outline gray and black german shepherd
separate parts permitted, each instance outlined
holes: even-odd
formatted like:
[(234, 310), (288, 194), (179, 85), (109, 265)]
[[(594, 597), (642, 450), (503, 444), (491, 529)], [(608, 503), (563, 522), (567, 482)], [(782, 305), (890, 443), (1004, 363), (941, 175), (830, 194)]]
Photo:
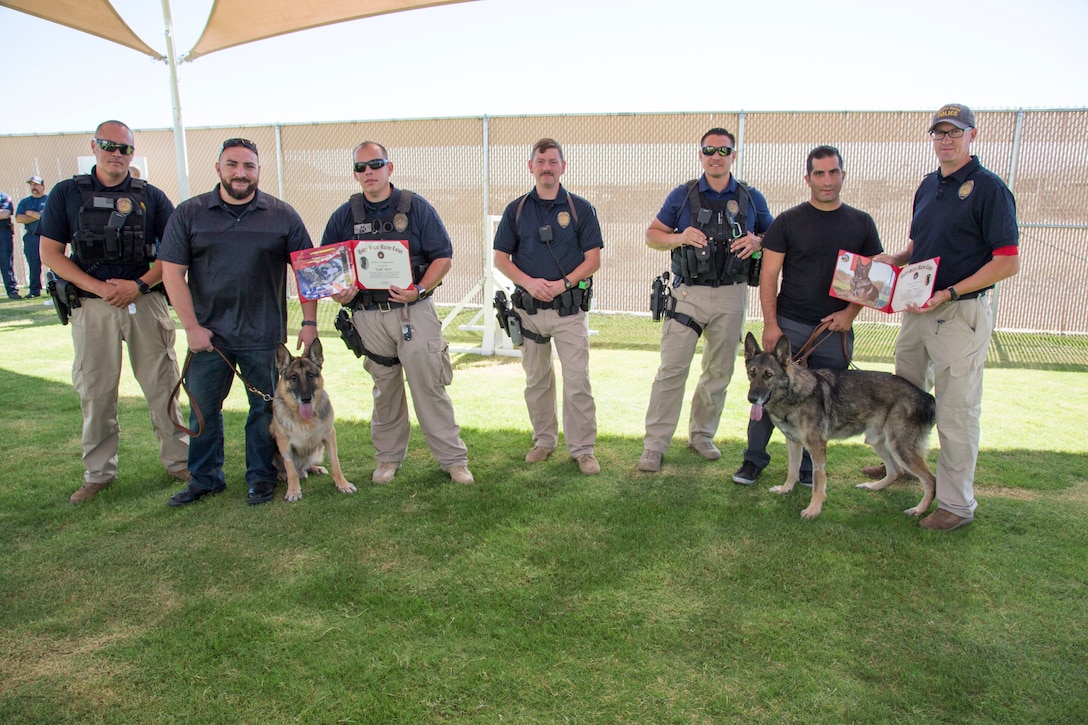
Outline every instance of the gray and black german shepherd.
[(800, 515), (811, 520), (819, 515), (826, 497), (826, 447), (828, 440), (862, 434), (886, 466), (886, 478), (876, 482), (857, 484), (858, 488), (876, 491), (885, 488), (906, 471), (918, 476), (925, 493), (918, 505), (905, 511), (907, 515), (918, 516), (926, 512), (934, 498), (936, 479), (926, 461), (928, 437), (936, 421), (935, 399), (904, 379), (893, 374), (873, 371), (808, 369), (792, 362), (789, 339), (780, 336), (773, 351), (762, 352), (751, 332), (745, 337), (745, 361), (750, 384), (748, 399), (753, 404), (752, 415), (757, 419), (766, 411), (788, 441), (789, 461), (786, 482), (769, 490), (776, 493), (789, 494), (798, 480), (803, 447), (808, 449), (813, 462), (813, 488), (810, 504)]
[(271, 430), (286, 469), (287, 489), (285, 500), (292, 502), (301, 499), (300, 479), (307, 477), (308, 473), (329, 473), (321, 465), (327, 448), (335, 486), (343, 493), (353, 493), (358, 489), (344, 477), (338, 458), (333, 410), (324, 386), (322, 374), (323, 354), (320, 339), (315, 339), (304, 356), (294, 357), (284, 344), (277, 351), (278, 382), (273, 402), (273, 419)]

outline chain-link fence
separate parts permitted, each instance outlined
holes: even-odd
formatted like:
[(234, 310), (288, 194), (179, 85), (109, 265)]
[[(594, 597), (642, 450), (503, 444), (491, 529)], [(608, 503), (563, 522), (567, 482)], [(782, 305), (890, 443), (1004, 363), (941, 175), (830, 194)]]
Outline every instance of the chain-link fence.
[[(375, 140), (387, 147), (395, 167), (393, 183), (421, 194), (436, 206), (455, 243), (455, 266), (436, 296), (441, 303), (486, 303), (475, 289), (490, 253), (491, 216), (500, 214), (507, 203), (532, 187), (527, 164), (533, 142), (546, 135), (561, 141), (568, 164), (564, 185), (596, 204), (606, 243), (595, 287), (597, 310), (645, 313), (652, 278), (667, 268), (667, 255), (645, 247), (644, 232), (671, 188), (700, 174), (696, 145), (710, 127), (725, 127), (737, 135), (739, 154), (734, 173), (765, 193), (774, 214), (809, 198), (802, 178), (807, 151), (825, 142), (841, 149), (847, 174), (843, 200), (872, 214), (888, 251), (899, 251), (907, 241), (912, 196), (923, 175), (937, 166), (926, 132), (931, 112), (744, 112), (720, 113), (490, 117), (188, 129), (186, 133), (192, 193), (211, 189), (217, 181), (214, 165), (221, 142), (236, 135), (252, 139), (261, 149), (261, 188), (290, 202), (299, 212), (317, 243), (331, 211), (359, 189), (350, 172), (351, 149), (362, 140)], [(996, 299), (999, 329), (1088, 334), (1088, 180), (1088, 109), (978, 112), (979, 136), (972, 148), (984, 165), (1006, 179), (1016, 196), (1021, 233), (1020, 274), (1002, 284)], [(90, 132), (74, 134), (0, 136), (0, 188), (17, 200), (27, 194), (26, 180), (31, 173), (44, 176), (47, 187), (78, 172), (78, 157), (90, 155)], [(179, 202), (172, 130), (135, 132), (136, 155), (144, 157), (148, 179)], [(897, 318), (866, 309), (861, 321), (893, 321)], [(26, 275), (17, 235), (17, 276), (25, 283)], [(749, 315), (760, 315), (753, 289)]]

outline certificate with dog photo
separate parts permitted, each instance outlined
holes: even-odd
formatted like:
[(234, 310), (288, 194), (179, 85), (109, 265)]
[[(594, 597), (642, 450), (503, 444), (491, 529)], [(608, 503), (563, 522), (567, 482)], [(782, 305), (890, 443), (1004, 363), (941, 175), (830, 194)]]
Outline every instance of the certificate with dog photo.
[(860, 304), (889, 313), (899, 312), (913, 304), (922, 305), (931, 297), (940, 257), (936, 257), (899, 268), (893, 265), (877, 262), (870, 258), (840, 249), (829, 294), (837, 298)]
[(392, 286), (407, 289), (414, 289), (408, 242), (404, 240), (350, 240), (320, 247), (292, 252), (291, 263), (295, 273), (300, 298), (305, 301), (328, 297), (350, 287), (373, 290), (387, 290)]

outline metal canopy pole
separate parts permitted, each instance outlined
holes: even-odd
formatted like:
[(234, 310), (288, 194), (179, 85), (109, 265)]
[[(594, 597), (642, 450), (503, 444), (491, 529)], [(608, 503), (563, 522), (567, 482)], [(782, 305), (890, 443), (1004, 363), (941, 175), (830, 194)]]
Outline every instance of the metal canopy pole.
[(172, 18), (169, 0), (162, 0), (162, 6), (164, 22), (164, 31), (167, 49), (167, 61), (169, 66), (173, 115), (175, 150), (178, 178), (179, 202), (191, 197), (190, 189), (186, 143), (184, 128), (182, 120), (177, 68), (177, 57), (174, 44)]

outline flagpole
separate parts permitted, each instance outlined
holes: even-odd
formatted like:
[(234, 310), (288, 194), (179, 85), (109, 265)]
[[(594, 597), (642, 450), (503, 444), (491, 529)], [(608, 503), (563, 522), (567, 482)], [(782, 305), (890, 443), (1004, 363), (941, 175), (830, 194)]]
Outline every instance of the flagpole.
[(169, 0), (162, 0), (162, 6), (164, 22), (164, 31), (167, 49), (167, 58), (170, 74), (171, 95), (172, 99), (174, 134), (179, 194), (179, 202), (187, 199), (191, 196), (189, 181), (187, 152), (184, 127), (182, 120), (177, 68), (177, 57), (174, 43), (172, 18)]

